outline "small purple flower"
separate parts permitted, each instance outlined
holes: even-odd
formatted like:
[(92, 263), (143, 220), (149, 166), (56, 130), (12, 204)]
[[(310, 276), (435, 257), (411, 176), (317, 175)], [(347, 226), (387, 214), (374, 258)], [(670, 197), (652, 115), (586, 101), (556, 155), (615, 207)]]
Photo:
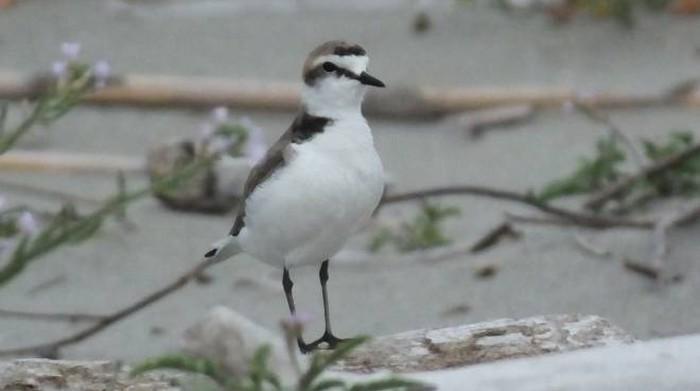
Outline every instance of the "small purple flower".
[(68, 69), (68, 65), (67, 62), (63, 61), (56, 61), (52, 63), (51, 68), (51, 72), (54, 76), (55, 77), (59, 79), (65, 77), (67, 73)]
[(282, 328), (289, 334), (300, 335), (306, 325), (309, 324), (313, 317), (309, 314), (304, 312), (297, 312), (290, 315), (286, 318), (281, 321)]
[(248, 117), (242, 117), (239, 124), (248, 130), (248, 138), (244, 148), (243, 154), (249, 161), (253, 165), (260, 161), (265, 155), (268, 148), (262, 129), (258, 126)]
[(211, 114), (214, 121), (217, 125), (220, 125), (228, 121), (229, 117), (229, 112), (228, 108), (221, 106), (219, 106), (212, 110), (212, 114)]
[(81, 49), (80, 43), (74, 42), (65, 42), (61, 44), (61, 51), (64, 56), (69, 60), (75, 60), (79, 56)]
[(20, 231), (21, 232), (26, 235), (33, 235), (39, 232), (39, 225), (33, 214), (25, 211), (21, 213), (17, 220), (17, 224)]
[(105, 87), (109, 78), (111, 74), (111, 66), (108, 62), (104, 60), (100, 60), (95, 63), (93, 70), (94, 70), (94, 74), (96, 81), (96, 87), (101, 88)]

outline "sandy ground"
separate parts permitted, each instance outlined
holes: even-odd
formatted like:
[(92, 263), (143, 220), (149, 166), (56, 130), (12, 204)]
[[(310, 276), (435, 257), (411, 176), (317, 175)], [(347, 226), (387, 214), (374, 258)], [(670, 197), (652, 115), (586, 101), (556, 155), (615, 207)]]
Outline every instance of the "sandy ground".
[[(611, 23), (580, 20), (567, 27), (554, 28), (541, 18), (514, 18), (486, 8), (447, 7), (439, 1), (433, 10), (434, 29), (418, 37), (409, 28), (414, 9), (400, 1), (363, 2), (355, 9), (313, 1), (272, 1), (264, 7), (248, 1), (207, 1), (199, 8), (180, 1), (124, 6), (115, 1), (55, 0), (48, 2), (26, 0), (0, 15), (0, 68), (31, 71), (45, 69), (57, 55), (60, 41), (81, 41), (87, 58), (108, 58), (117, 71), (296, 80), (305, 53), (322, 40), (339, 37), (362, 42), (372, 56), (371, 70), (391, 86), (418, 83), (434, 85), (571, 85), (584, 92), (605, 89), (653, 91), (699, 74), (700, 62), (695, 53), (700, 31), (698, 20), (643, 16), (639, 28), (629, 31)], [(623, 268), (617, 262), (589, 257), (576, 247), (571, 230), (526, 227), (523, 240), (505, 244), (477, 256), (466, 256), (434, 264), (387, 268), (380, 265), (357, 269), (337, 265), (331, 269), (330, 291), (335, 329), (339, 335), (368, 334), (377, 335), (424, 327), (467, 323), (502, 317), (517, 317), (548, 313), (590, 313), (605, 316), (642, 338), (700, 332), (700, 275), (696, 226), (673, 234), (670, 267), (683, 273), (683, 282), (660, 288)], [(1, 290), (0, 308), (46, 311), (110, 312), (163, 285), (199, 258), (206, 246), (229, 229), (231, 216), (211, 217), (170, 212), (151, 199), (129, 208), (133, 231), (111, 223), (90, 243), (64, 248), (35, 262), (26, 273)], [(379, 151), (398, 188), (405, 190), (455, 183), (476, 183), (517, 190), (532, 189), (570, 170), (604, 130), (575, 114), (555, 111), (539, 114), (534, 122), (471, 142), (451, 120), (413, 123), (371, 119)], [(189, 287), (87, 341), (63, 351), (67, 357), (135, 359), (178, 347), (180, 333), (213, 305), (224, 304), (273, 329), (287, 312), (278, 281), (281, 273), (245, 256), (212, 269), (213, 283)], [(173, 110), (83, 109), (74, 112), (51, 128), (43, 141), (24, 147), (143, 156), (149, 145), (194, 133), (204, 114)], [(463, 217), (448, 224), (449, 234), (457, 240), (474, 240), (499, 221), (505, 211), (524, 211), (517, 206), (476, 198), (448, 198), (443, 203), (461, 206)], [(670, 108), (616, 113), (612, 117), (634, 136), (657, 136), (671, 129), (697, 129), (700, 113)], [(0, 177), (100, 199), (114, 190), (113, 177), (1, 172)], [(75, 331), (80, 325), (0, 319), (0, 347), (14, 347), (48, 340)], [(602, 246), (632, 257), (644, 257), (649, 251), (646, 233), (618, 230), (601, 233), (585, 233)], [(294, 273), (299, 305), (316, 316), (308, 336), (321, 332), (322, 316), (316, 271), (309, 269)], [(289, 113), (235, 113), (249, 115), (266, 130), (269, 141), (281, 133), (293, 116)], [(494, 278), (482, 281), (474, 277), (473, 264), (493, 261), (501, 267)], [(0, 189), (6, 197), (48, 207), (57, 206), (28, 194)], [(351, 245), (362, 246), (367, 240), (360, 235)], [(407, 211), (392, 207), (384, 213), (390, 215)], [(143, 180), (131, 177), (132, 187)], [(467, 307), (466, 313), (452, 310)]]

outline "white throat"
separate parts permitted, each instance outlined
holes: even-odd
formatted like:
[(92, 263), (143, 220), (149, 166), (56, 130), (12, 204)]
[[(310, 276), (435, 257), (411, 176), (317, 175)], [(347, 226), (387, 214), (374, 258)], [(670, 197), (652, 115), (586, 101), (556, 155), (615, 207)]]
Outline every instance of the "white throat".
[(361, 106), (364, 95), (365, 86), (338, 86), (333, 83), (325, 83), (331, 85), (310, 87), (305, 85), (302, 90), (302, 103), (305, 109), (309, 114), (333, 119), (336, 119), (352, 115), (361, 115)]
[[(302, 90), (302, 102), (308, 114), (336, 119), (348, 116), (361, 115), (361, 105), (367, 87), (356, 80), (345, 77), (338, 77), (330, 75), (315, 82), (313, 86), (305, 85)], [(320, 57), (314, 61), (315, 65), (328, 61), (349, 70), (358, 75), (367, 70), (369, 58), (365, 56), (347, 56), (327, 55)]]

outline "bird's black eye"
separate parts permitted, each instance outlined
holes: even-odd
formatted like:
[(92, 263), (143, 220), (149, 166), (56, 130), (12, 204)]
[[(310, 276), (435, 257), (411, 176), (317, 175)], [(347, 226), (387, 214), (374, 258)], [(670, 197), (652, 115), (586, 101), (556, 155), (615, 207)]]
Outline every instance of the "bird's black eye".
[(324, 62), (322, 65), (323, 69), (327, 72), (331, 72), (337, 69), (336, 65), (330, 62)]

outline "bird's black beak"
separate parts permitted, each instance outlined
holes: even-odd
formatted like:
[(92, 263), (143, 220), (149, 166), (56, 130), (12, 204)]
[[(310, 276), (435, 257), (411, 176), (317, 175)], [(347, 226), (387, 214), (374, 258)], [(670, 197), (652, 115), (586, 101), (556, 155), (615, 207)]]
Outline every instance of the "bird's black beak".
[(362, 72), (357, 79), (359, 81), (363, 84), (378, 87), (385, 87), (385, 84), (380, 80), (372, 76), (366, 72)]

